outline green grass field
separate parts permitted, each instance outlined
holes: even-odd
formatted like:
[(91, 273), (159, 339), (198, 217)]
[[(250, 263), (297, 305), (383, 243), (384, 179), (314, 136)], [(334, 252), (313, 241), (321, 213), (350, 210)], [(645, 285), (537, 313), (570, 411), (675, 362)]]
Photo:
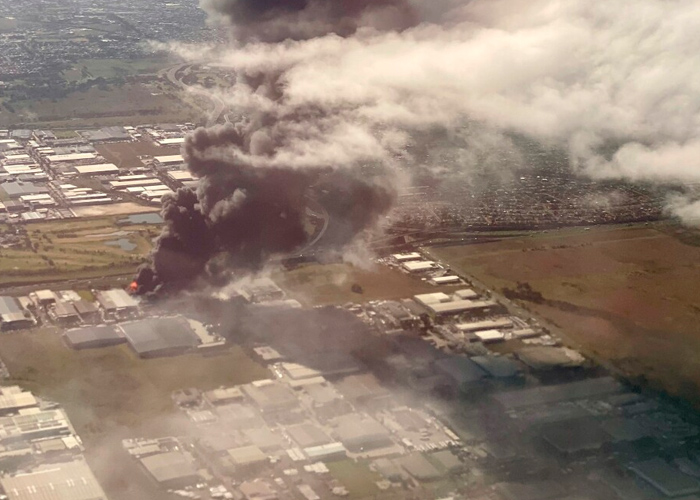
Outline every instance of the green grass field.
[(18, 384), (40, 396), (59, 402), (65, 407), (76, 429), (83, 439), (97, 438), (118, 428), (142, 426), (174, 412), (171, 391), (192, 387), (207, 390), (223, 385), (234, 385), (268, 377), (267, 370), (253, 361), (239, 347), (233, 347), (216, 356), (205, 357), (197, 353), (174, 357), (146, 360), (139, 359), (126, 345), (100, 349), (75, 351), (65, 346), (59, 332), (52, 328), (0, 336), (0, 356), (6, 364), (11, 374), (10, 384)]
[[(26, 239), (28, 244), (21, 248), (4, 249), (0, 250), (0, 285), (31, 283), (95, 277), (112, 276), (133, 272), (150, 251), (152, 239), (159, 233), (159, 227), (152, 225), (132, 225), (120, 227), (116, 224), (117, 216), (103, 218), (51, 221), (26, 226)], [(131, 250), (126, 250), (118, 246), (107, 245), (123, 239), (136, 247)], [(0, 232), (9, 231), (9, 227), (0, 225)]]
[(349, 460), (328, 463), (327, 465), (333, 478), (342, 483), (349, 490), (349, 498), (353, 500), (370, 498), (379, 493), (379, 490), (375, 483), (382, 479), (380, 475), (371, 471), (366, 464)]
[(153, 74), (173, 64), (171, 60), (164, 58), (146, 58), (142, 59), (125, 60), (119, 59), (87, 59), (78, 61), (72, 68), (64, 72), (64, 78), (69, 82), (79, 82), (91, 79), (102, 78), (109, 80), (120, 77), (125, 77), (135, 75)]
[(51, 100), (16, 101), (11, 102), (15, 112), (10, 114), (4, 107), (0, 111), (0, 126), (16, 126), (29, 123), (36, 127), (74, 129), (113, 125), (196, 121), (202, 114), (180, 99), (177, 93), (168, 93), (159, 91), (154, 87), (138, 83), (104, 88), (93, 87), (83, 92), (74, 92), (61, 99)]

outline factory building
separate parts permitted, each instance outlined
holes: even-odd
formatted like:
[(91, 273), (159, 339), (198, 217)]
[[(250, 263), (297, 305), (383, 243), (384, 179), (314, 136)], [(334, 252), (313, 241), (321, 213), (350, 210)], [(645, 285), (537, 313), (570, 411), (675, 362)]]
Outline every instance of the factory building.
[(341, 459), (347, 456), (347, 450), (340, 441), (327, 444), (305, 448), (303, 450), (304, 454), (309, 458), (307, 459), (314, 461), (318, 460), (325, 461), (339, 459)]
[(185, 163), (184, 159), (182, 155), (167, 155), (165, 156), (158, 156), (154, 157), (155, 164), (156, 168), (172, 167), (177, 165), (181, 165)]
[(494, 329), (499, 330), (513, 328), (513, 322), (508, 318), (497, 318), (499, 319), (485, 320), (481, 321), (460, 323), (454, 326), (461, 332), (465, 333), (476, 332), (484, 330), (490, 330)]
[(32, 327), (35, 323), (29, 312), (21, 306), (19, 302), (14, 297), (0, 296), (0, 331), (6, 331)]
[(351, 414), (338, 419), (338, 425), (334, 432), (338, 440), (349, 450), (355, 452), (362, 452), (376, 449), (391, 446), (392, 442), (389, 431), (385, 428), (377, 421), (371, 417), (358, 414)]
[(10, 200), (19, 201), (22, 196), (42, 194), (49, 194), (49, 189), (44, 185), (39, 185), (31, 182), (13, 181), (0, 184), (0, 189)]
[(452, 302), (452, 298), (448, 295), (442, 292), (435, 292), (437, 293), (422, 294), (414, 296), (414, 300), (425, 307), (429, 307), (435, 304)]
[(601, 429), (600, 421), (594, 417), (551, 423), (541, 430), (541, 436), (544, 441), (553, 450), (562, 457), (585, 454), (598, 451), (610, 440), (609, 436)]
[(167, 138), (159, 139), (156, 141), (158, 145), (163, 146), (177, 146), (181, 145), (185, 143), (185, 138), (183, 137), (169, 137), (171, 138)]
[(286, 431), (287, 435), (301, 448), (307, 448), (320, 446), (328, 444), (334, 441), (321, 428), (314, 424), (310, 423), (303, 423), (287, 428)]
[(466, 357), (458, 356), (452, 356), (450, 357), (437, 360), (434, 364), (435, 370), (440, 374), (447, 378), (452, 385), (459, 391), (463, 393), (469, 393), (475, 391), (482, 385), (481, 382), (487, 375), (478, 365)]
[(48, 167), (54, 170), (67, 167), (71, 168), (78, 164), (84, 164), (96, 161), (98, 157), (94, 152), (86, 152), (84, 153), (56, 154), (52, 155), (43, 156), (44, 161)]
[(411, 252), (413, 253), (397, 254), (392, 255), (392, 257), (396, 262), (401, 263), (419, 260), (423, 259), (423, 257), (420, 253), (416, 252)]
[(32, 393), (24, 390), (18, 386), (0, 387), (0, 416), (4, 416), (17, 413), (21, 410), (38, 407), (38, 401)]
[(119, 168), (115, 165), (111, 163), (102, 163), (98, 164), (81, 165), (75, 166), (74, 165), (73, 169), (76, 175), (85, 177), (107, 175), (115, 175), (119, 173)]
[(448, 285), (459, 284), (461, 281), (461, 277), (454, 275), (446, 275), (444, 276), (433, 277), (431, 280), (435, 285)]
[(352, 411), (352, 407), (333, 386), (327, 383), (321, 377), (321, 382), (316, 382), (304, 385), (302, 391), (315, 415), (322, 420), (328, 420), (348, 413)]
[(77, 325), (80, 321), (80, 316), (72, 303), (64, 301), (57, 301), (53, 306), (48, 309), (48, 313), (51, 319), (56, 323), (63, 326)]
[(633, 464), (630, 468), (637, 476), (649, 484), (662, 494), (668, 497), (684, 497), (695, 494), (700, 493), (700, 484), (696, 479), (684, 474), (660, 458), (656, 458), (646, 461)]
[(198, 475), (194, 460), (188, 452), (173, 451), (144, 457), (140, 459), (141, 464), (155, 481), (162, 487), (166, 489), (176, 489), (194, 485), (201, 481), (201, 477)]
[(478, 366), (491, 377), (497, 379), (509, 379), (521, 377), (523, 373), (521, 366), (515, 361), (503, 356), (486, 355), (484, 356), (476, 356), (469, 359)]
[(540, 346), (524, 348), (517, 352), (518, 359), (535, 371), (550, 371), (580, 367), (584, 364), (585, 358), (578, 352), (568, 348), (562, 347)]
[(261, 410), (264, 415), (274, 418), (283, 417), (292, 410), (298, 407), (298, 400), (296, 396), (290, 389), (279, 382), (271, 380), (261, 380), (247, 384), (242, 387), (243, 391), (256, 405)]
[(41, 439), (62, 437), (74, 435), (74, 431), (70, 422), (65, 412), (61, 409), (41, 410), (37, 408), (21, 409), (18, 414), (2, 417), (0, 417), (0, 435), (3, 443), (22, 441), (27, 442)]
[(110, 126), (95, 130), (84, 131), (80, 133), (86, 140), (93, 143), (108, 142), (125, 142), (131, 140), (131, 136), (125, 128), (121, 126)]
[(434, 269), (438, 266), (432, 261), (427, 261), (421, 260), (419, 261), (410, 261), (402, 263), (402, 268), (408, 272), (416, 274), (426, 272)]
[(138, 302), (131, 296), (121, 289), (114, 289), (110, 290), (97, 292), (96, 297), (98, 303), (105, 314), (111, 317), (117, 317), (122, 318), (138, 314)]
[(238, 293), (250, 303), (258, 303), (285, 299), (285, 293), (274, 281), (268, 278), (259, 278), (242, 286)]
[(97, 322), (101, 320), (101, 316), (98, 307), (94, 303), (83, 300), (74, 301), (73, 305), (83, 322), (88, 323), (92, 323)]
[(414, 453), (398, 460), (399, 463), (404, 470), (418, 481), (428, 482), (429, 481), (433, 481), (442, 477), (442, 473), (423, 455), (419, 453)]
[(267, 463), (269, 459), (267, 455), (258, 447), (253, 445), (230, 449), (227, 452), (228, 456), (231, 462), (237, 470), (241, 470), (249, 472), (258, 468), (258, 467)]
[(474, 301), (470, 300), (456, 300), (450, 302), (430, 304), (427, 307), (430, 313), (435, 317), (455, 315), (466, 313), (483, 315), (484, 314), (496, 314), (504, 310), (503, 306), (493, 300)]
[(481, 330), (474, 333), (474, 336), (480, 341), (485, 344), (488, 343), (494, 343), (506, 340), (505, 339), (505, 334), (497, 330)]
[(63, 336), (68, 346), (76, 350), (92, 348), (101, 348), (121, 344), (126, 342), (126, 338), (112, 326), (105, 325), (80, 328), (66, 331)]
[(204, 393), (204, 397), (211, 405), (218, 406), (242, 401), (244, 399), (244, 395), (239, 387), (230, 387), (226, 388), (222, 387)]
[(66, 462), (41, 465), (30, 472), (4, 476), (0, 480), (0, 485), (7, 496), (8, 500), (107, 500), (107, 497), (87, 463), (82, 461)]
[(196, 347), (200, 344), (200, 340), (186, 319), (179, 317), (170, 317), (166, 318), (153, 318), (119, 324), (117, 328), (122, 332), (131, 347), (140, 357), (147, 358), (181, 354)]
[(248, 481), (244, 482), (239, 486), (239, 490), (247, 500), (277, 500), (278, 496), (268, 483), (257, 478), (255, 481)]
[(504, 411), (513, 411), (535, 406), (551, 404), (613, 395), (622, 391), (623, 386), (612, 377), (603, 377), (592, 379), (588, 379), (581, 381), (549, 386), (542, 386), (529, 389), (504, 392), (493, 395), (492, 398), (501, 406)]
[(369, 372), (364, 374), (352, 375), (344, 378), (335, 384), (338, 391), (349, 401), (354, 405), (366, 406), (379, 408), (384, 407), (389, 404), (391, 400), (390, 393), (386, 388), (382, 386), (376, 377)]

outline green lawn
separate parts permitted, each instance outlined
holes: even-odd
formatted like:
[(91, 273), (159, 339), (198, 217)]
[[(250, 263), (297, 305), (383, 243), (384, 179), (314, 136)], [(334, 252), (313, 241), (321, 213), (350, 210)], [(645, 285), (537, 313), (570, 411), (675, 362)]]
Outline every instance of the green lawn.
[[(117, 217), (106, 217), (87, 219), (50, 221), (25, 226), (29, 246), (0, 250), (0, 284), (23, 283), (119, 275), (131, 272), (144, 260), (151, 248), (153, 238), (159, 233), (160, 227), (152, 225), (131, 225), (127, 227), (121, 227), (116, 224)], [(107, 245), (119, 239), (124, 239), (137, 246), (131, 250), (125, 250), (118, 246)], [(0, 226), (0, 231), (8, 230), (7, 226)]]
[(327, 464), (331, 475), (345, 486), (350, 493), (349, 498), (354, 500), (371, 497), (380, 492), (375, 483), (381, 480), (381, 476), (373, 472), (363, 462), (355, 462), (351, 460), (344, 460), (337, 462), (331, 462)]

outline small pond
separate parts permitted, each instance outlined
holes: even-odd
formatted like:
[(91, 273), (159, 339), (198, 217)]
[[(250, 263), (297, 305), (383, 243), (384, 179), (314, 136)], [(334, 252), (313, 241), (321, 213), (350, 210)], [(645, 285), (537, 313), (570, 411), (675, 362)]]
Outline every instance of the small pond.
[(130, 252), (137, 248), (137, 244), (134, 243), (130, 240), (126, 238), (121, 238), (119, 239), (105, 242), (105, 244), (111, 246), (118, 247), (125, 251)]
[(134, 214), (118, 220), (118, 224), (162, 224), (164, 221), (158, 212), (152, 212), (150, 213)]

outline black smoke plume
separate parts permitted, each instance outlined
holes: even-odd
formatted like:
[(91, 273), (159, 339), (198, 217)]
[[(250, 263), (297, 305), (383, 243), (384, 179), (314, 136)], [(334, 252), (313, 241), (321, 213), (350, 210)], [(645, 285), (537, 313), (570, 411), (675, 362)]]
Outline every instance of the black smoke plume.
[[(332, 228), (326, 246), (338, 249), (349, 243), (359, 233), (376, 223), (378, 218), (391, 208), (394, 196), (392, 188), (356, 176), (352, 171), (330, 168), (291, 168), (275, 166), (254, 166), (250, 160), (250, 151), (261, 147), (256, 143), (270, 141), (261, 139), (259, 128), (227, 125), (195, 130), (186, 140), (185, 155), (190, 170), (200, 181), (197, 191), (182, 189), (164, 199), (162, 214), (166, 223), (152, 253), (151, 262), (140, 269), (136, 279), (137, 291), (144, 294), (164, 287), (175, 289), (186, 287), (199, 278), (215, 282), (228, 277), (230, 272), (253, 272), (261, 269), (272, 255), (290, 253), (303, 247), (310, 238), (305, 225), (310, 196), (321, 203), (328, 213)], [(266, 144), (265, 148), (274, 148), (273, 144)]]
[(417, 18), (415, 11), (407, 0), (201, 0), (201, 6), (212, 18), (221, 20), (234, 28), (236, 39), (248, 41), (253, 40), (268, 42), (278, 42), (286, 39), (299, 40), (308, 39), (332, 33), (341, 36), (350, 36), (362, 27), (371, 27), (384, 30), (404, 29), (416, 24)]

